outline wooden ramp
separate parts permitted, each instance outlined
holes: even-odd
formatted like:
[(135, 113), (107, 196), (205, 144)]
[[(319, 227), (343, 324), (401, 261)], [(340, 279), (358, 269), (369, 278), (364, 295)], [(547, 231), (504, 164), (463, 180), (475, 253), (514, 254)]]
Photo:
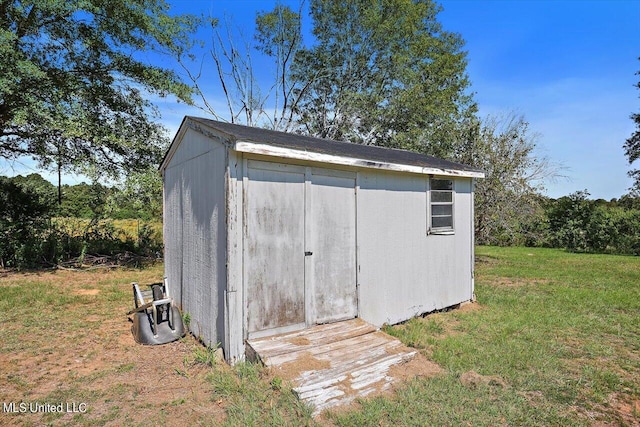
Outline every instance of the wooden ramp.
[(403, 345), (399, 340), (379, 331), (373, 326), (358, 318), (346, 321), (316, 326), (300, 331), (249, 341), (249, 357), (259, 360), (265, 365), (274, 369), (276, 374), (293, 382), (295, 394), (302, 400), (314, 406), (314, 416), (328, 408), (353, 402), (356, 398), (368, 396), (391, 388), (392, 384), (403, 377), (400, 373), (393, 375), (399, 366), (407, 363), (416, 357), (417, 352)]

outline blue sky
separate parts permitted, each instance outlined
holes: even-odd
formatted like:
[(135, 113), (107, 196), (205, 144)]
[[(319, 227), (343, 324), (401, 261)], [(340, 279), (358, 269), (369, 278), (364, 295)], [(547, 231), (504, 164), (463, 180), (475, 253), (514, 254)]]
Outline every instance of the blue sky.
[(624, 194), (632, 182), (626, 175), (629, 168), (621, 146), (635, 128), (628, 116), (633, 112), (640, 112), (640, 92), (632, 86), (640, 79), (636, 74), (640, 66), (640, 1), (442, 1), (444, 9), (439, 18), (448, 30), (460, 33), (466, 41), (469, 62), (468, 70), (482, 115), (515, 111), (525, 116), (532, 130), (540, 134), (539, 145), (543, 153), (566, 168), (562, 173), (568, 177), (547, 185), (549, 197), (557, 197), (588, 188), (593, 198), (609, 199)]
[[(640, 91), (632, 87), (640, 78), (636, 73), (640, 68), (640, 1), (516, 1), (446, 0), (438, 2), (445, 8), (438, 18), (445, 30), (459, 33), (465, 41), (468, 54), (468, 72), (481, 116), (515, 113), (524, 115), (532, 131), (539, 134), (538, 144), (540, 153), (565, 168), (562, 172), (566, 177), (547, 183), (547, 196), (558, 197), (586, 188), (593, 198), (611, 199), (625, 194), (632, 181), (626, 176), (629, 168), (621, 148), (635, 128), (629, 116), (632, 112), (640, 112)], [(276, 1), (169, 0), (177, 13), (200, 13), (220, 17), (226, 14), (251, 38), (256, 11), (271, 9)], [(164, 124), (173, 135), (185, 114), (203, 115), (201, 111), (167, 100), (158, 100)], [(311, 41), (311, 21), (305, 18), (303, 29), (307, 42)], [(209, 100), (223, 101), (222, 95), (211, 90)], [(13, 173), (30, 173), (17, 165)], [(74, 183), (82, 178), (66, 177), (65, 182)], [(282, 1), (296, 9), (298, 1)], [(0, 173), (8, 174), (12, 171), (0, 166)]]
[[(626, 176), (629, 168), (621, 148), (635, 128), (629, 116), (632, 112), (640, 112), (640, 92), (632, 86), (640, 79), (636, 74), (640, 66), (640, 1), (514, 1), (444, 0), (439, 18), (445, 30), (459, 33), (465, 41), (468, 54), (468, 72), (481, 116), (515, 113), (524, 115), (532, 131), (538, 134), (539, 154), (562, 166), (565, 177), (546, 184), (546, 195), (556, 198), (586, 188), (593, 198), (616, 198), (626, 193), (632, 181)], [(190, 1), (188, 9), (176, 2), (177, 10), (221, 16), (226, 14), (250, 36), (256, 11), (270, 9), (275, 2), (257, 1), (214, 1)], [(178, 124), (183, 110), (166, 104), (167, 123), (173, 130)], [(307, 18), (303, 24), (307, 42), (310, 38), (310, 22)], [(298, 2), (285, 2), (295, 8)]]

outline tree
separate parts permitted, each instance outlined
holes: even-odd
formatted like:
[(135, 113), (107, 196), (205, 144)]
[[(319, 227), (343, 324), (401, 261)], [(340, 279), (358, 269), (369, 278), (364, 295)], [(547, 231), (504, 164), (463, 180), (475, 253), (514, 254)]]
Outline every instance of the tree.
[[(635, 113), (630, 116), (634, 123), (635, 123), (636, 129), (632, 135), (627, 139), (623, 147), (630, 165), (631, 164), (640, 158), (640, 113)], [(636, 194), (640, 194), (640, 170), (634, 169), (629, 172), (629, 176), (634, 179), (634, 183), (631, 190)], [(640, 89), (640, 80), (635, 86), (636, 88)], [(635, 74), (640, 76), (640, 70)]]
[(190, 48), (189, 34), (198, 23), (193, 16), (172, 17), (168, 13), (169, 5), (163, 0), (31, 0), (0, 0), (0, 158), (13, 159), (22, 156), (34, 157), (44, 168), (56, 164), (60, 168), (77, 170), (89, 164), (116, 177), (123, 170), (138, 170), (158, 161), (166, 142), (163, 128), (154, 121), (158, 114), (149, 100), (151, 96), (175, 95), (179, 100), (190, 102), (191, 91), (172, 70), (143, 63), (138, 57), (142, 51), (177, 54)]
[[(445, 31), (436, 18), (441, 8), (430, 0), (361, 0), (345, 1), (311, 0), (310, 10), (316, 39), (313, 45), (303, 45), (301, 35), (301, 11), (295, 12), (286, 6), (278, 5), (271, 11), (258, 13), (256, 20), (255, 46), (238, 36), (227, 22), (226, 33), (215, 29), (209, 54), (226, 100), (227, 113), (215, 108), (197, 82), (202, 78), (202, 71), (190, 72), (188, 64), (181, 57), (181, 62), (194, 83), (202, 101), (201, 108), (218, 119), (281, 130), (352, 142), (408, 149), (442, 157), (451, 157), (458, 142), (459, 127), (473, 116), (476, 110), (472, 95), (467, 92), (470, 84), (466, 72), (466, 54), (462, 49), (464, 42), (459, 35)], [(254, 65), (265, 58), (271, 62), (274, 80), (270, 86), (263, 86), (254, 72)]]
[(255, 37), (258, 43), (257, 50), (273, 60), (275, 68), (275, 81), (272, 87), (274, 100), (273, 117), (270, 121), (270, 127), (275, 130), (288, 131), (295, 122), (295, 114), (299, 103), (307, 88), (309, 79), (296, 78), (292, 74), (291, 69), (297, 54), (302, 46), (301, 23), (301, 10), (297, 12), (292, 11), (289, 7), (278, 5), (270, 12), (262, 12), (257, 15), (256, 22), (257, 27)]
[(42, 234), (48, 227), (48, 223), (55, 201), (53, 186), (36, 174), (32, 174), (25, 177), (19, 176), (11, 178), (0, 176), (0, 268), (19, 266), (23, 264), (28, 265), (35, 262), (40, 248), (43, 244)]
[(478, 243), (506, 245), (521, 244), (538, 244), (538, 240), (543, 237), (544, 217), (540, 194), (544, 187), (544, 181), (559, 176), (559, 168), (551, 163), (549, 159), (536, 153), (538, 135), (530, 132), (528, 122), (521, 116), (512, 113), (501, 117), (490, 117), (481, 122), (477, 120), (470, 121), (461, 136), (462, 144), (458, 145), (455, 155), (455, 160), (483, 169), (486, 178), (477, 180), (475, 190), (475, 232)]
[(595, 204), (588, 199), (589, 195), (588, 190), (574, 192), (568, 196), (562, 197), (550, 204), (547, 214), (552, 235), (552, 244), (557, 247), (566, 248), (570, 250), (586, 250), (589, 248), (587, 230), (595, 210)]
[[(201, 80), (210, 81), (202, 76), (208, 69), (204, 58), (197, 71), (193, 71), (192, 54), (178, 56), (178, 60), (193, 84), (196, 94), (200, 99), (199, 108), (219, 120), (228, 120), (232, 123), (241, 123), (251, 126), (262, 126), (281, 131), (290, 131), (295, 123), (294, 113), (304, 90), (303, 85), (305, 80), (298, 80), (292, 77), (291, 69), (294, 59), (302, 44), (301, 27), (301, 11), (296, 12), (287, 6), (278, 4), (271, 12), (259, 12), (256, 17), (255, 45), (247, 39), (242, 31), (236, 29), (228, 19), (219, 27), (219, 19), (211, 19), (212, 33), (211, 42), (205, 55), (213, 61), (213, 69), (226, 102), (226, 109), (217, 108), (210, 100), (209, 95), (201, 84)], [(261, 61), (270, 65), (273, 80), (266, 86), (260, 83), (254, 64)], [(260, 67), (264, 75), (264, 67)]]
[(466, 54), (462, 49), (464, 42), (459, 35), (445, 31), (436, 18), (442, 8), (430, 0), (362, 0), (346, 1), (312, 0), (311, 7), (316, 45), (299, 51), (293, 71), (297, 78), (309, 78), (310, 86), (297, 110), (303, 132), (321, 137), (411, 150), (443, 157), (451, 157), (458, 141), (456, 137), (460, 124), (471, 118), (477, 109), (471, 94), (467, 93), (470, 84), (466, 72)]
[[(32, 197), (37, 198), (33, 202), (40, 206), (46, 206), (48, 212), (54, 208), (56, 199), (56, 191), (54, 185), (45, 179), (40, 175), (36, 173), (32, 173), (23, 177), (24, 176), (19, 175), (9, 179), (14, 183), (20, 186), (27, 193)], [(38, 212), (38, 210), (27, 207), (33, 213)]]
[(163, 206), (162, 196), (163, 192), (163, 187), (162, 178), (155, 167), (151, 167), (145, 171), (130, 174), (124, 182), (113, 188), (111, 193), (107, 199), (107, 205), (106, 209), (110, 218), (134, 218), (148, 220), (162, 220)]
[(48, 219), (52, 211), (55, 204), (55, 190), (53, 185), (44, 179), (38, 174), (31, 174), (23, 177), (19, 175), (11, 178), (5, 177), (0, 177), (0, 186), (2, 190), (0, 193), (0, 219), (20, 225), (38, 219)]
[(84, 182), (74, 185), (63, 185), (61, 189), (64, 196), (61, 204), (59, 204), (56, 210), (56, 216), (71, 218), (78, 218), (93, 219), (100, 216), (104, 210), (102, 206), (110, 193), (111, 189), (97, 182), (97, 178), (95, 176), (90, 185)]

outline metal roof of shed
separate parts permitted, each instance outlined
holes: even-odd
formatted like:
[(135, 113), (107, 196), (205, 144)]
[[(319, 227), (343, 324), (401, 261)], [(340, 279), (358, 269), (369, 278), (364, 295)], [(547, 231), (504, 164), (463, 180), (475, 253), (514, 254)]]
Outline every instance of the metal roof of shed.
[[(289, 158), (363, 167), (429, 174), (483, 178), (484, 174), (481, 170), (462, 164), (410, 151), (390, 148), (343, 142), (234, 124), (202, 118), (186, 116), (181, 127), (186, 124), (197, 128), (199, 124), (225, 135), (235, 151)], [(169, 159), (170, 149), (162, 163), (161, 170)]]

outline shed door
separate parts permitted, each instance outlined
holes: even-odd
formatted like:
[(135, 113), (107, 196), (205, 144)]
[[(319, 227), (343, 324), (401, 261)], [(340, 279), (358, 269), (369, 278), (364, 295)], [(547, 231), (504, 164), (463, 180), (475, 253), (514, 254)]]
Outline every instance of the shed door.
[(309, 306), (309, 323), (324, 323), (357, 317), (356, 276), (356, 220), (355, 173), (312, 168), (311, 193), (308, 197), (307, 224), (307, 253), (312, 253), (307, 259), (307, 287), (312, 297)]
[(298, 329), (310, 325), (357, 317), (356, 276), (356, 226), (355, 173), (249, 160), (247, 164), (247, 179), (245, 190), (245, 247), (244, 252), (247, 330), (249, 339)]
[(245, 251), (247, 318), (249, 334), (259, 331), (292, 329), (305, 326), (304, 240), (305, 170), (301, 167), (281, 164), (249, 161), (247, 173), (248, 180), (245, 207), (246, 218), (245, 227)]

